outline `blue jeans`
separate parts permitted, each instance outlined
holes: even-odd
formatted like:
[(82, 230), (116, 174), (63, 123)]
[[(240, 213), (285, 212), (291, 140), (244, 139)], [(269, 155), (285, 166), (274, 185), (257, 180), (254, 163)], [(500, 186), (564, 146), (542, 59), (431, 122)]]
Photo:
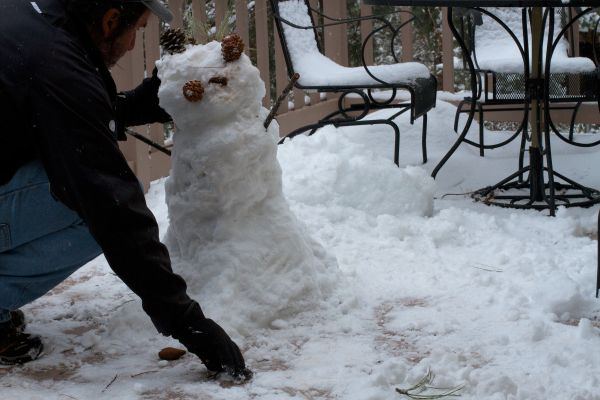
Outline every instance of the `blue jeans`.
[(79, 268), (103, 252), (90, 233), (87, 226), (76, 213), (54, 199), (50, 192), (48, 178), (40, 161), (34, 161), (20, 168), (12, 179), (7, 184), (0, 186), (0, 323), (10, 319), (10, 312), (42, 296), (65, 279)]

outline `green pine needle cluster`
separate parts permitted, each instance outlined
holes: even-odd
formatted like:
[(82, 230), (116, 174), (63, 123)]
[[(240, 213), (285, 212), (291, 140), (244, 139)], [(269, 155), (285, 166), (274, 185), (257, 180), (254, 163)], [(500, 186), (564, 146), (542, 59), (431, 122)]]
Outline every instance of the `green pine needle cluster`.
[(197, 37), (200, 43), (207, 43), (211, 41), (221, 41), (226, 36), (232, 33), (235, 29), (235, 20), (234, 1), (228, 0), (227, 7), (223, 20), (217, 25), (213, 26), (213, 24), (209, 22), (203, 22), (199, 20), (192, 20), (188, 26), (189, 31), (188, 36)]

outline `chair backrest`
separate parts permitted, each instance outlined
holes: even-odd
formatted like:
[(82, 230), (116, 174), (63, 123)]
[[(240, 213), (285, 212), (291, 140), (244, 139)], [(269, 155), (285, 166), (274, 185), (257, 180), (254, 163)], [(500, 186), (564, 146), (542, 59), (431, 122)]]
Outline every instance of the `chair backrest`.
[(308, 0), (269, 0), (272, 8), (288, 71), (290, 77), (297, 71), (300, 75), (300, 86), (309, 87), (313, 85), (303, 83), (312, 81), (311, 75), (318, 74), (326, 67), (333, 68), (340, 66), (329, 58), (323, 55), (322, 49), (318, 37), (318, 33), (313, 18)]
[(340, 65), (322, 53), (317, 33), (318, 29), (336, 25), (342, 26), (352, 19), (333, 19), (323, 15), (323, 18), (333, 21), (319, 25), (314, 23), (311, 9), (307, 0), (270, 0), (282, 45), (289, 76), (298, 73), (300, 77), (295, 86), (302, 89), (311, 90), (328, 90), (335, 91), (344, 89), (369, 88), (388, 89), (406, 87), (413, 87), (415, 81), (421, 78), (429, 80), (431, 76), (429, 70), (425, 65), (414, 62), (399, 63), (386, 65), (351, 67)]
[[(515, 42), (501, 25), (490, 16), (483, 14), (482, 23), (475, 28), (474, 47), (474, 54), (477, 65), (480, 69), (506, 73), (523, 73), (523, 60)], [(580, 57), (569, 57), (569, 41), (563, 36), (559, 41), (554, 51), (551, 66), (553, 72), (586, 72), (596, 69), (592, 60)], [(506, 8), (486, 8), (514, 33), (522, 46), (524, 45), (523, 30), (523, 16), (521, 8), (504, 7)], [(557, 37), (562, 28), (560, 13), (566, 12), (567, 8), (557, 8), (553, 29), (553, 41)], [(548, 35), (544, 35), (543, 60), (545, 58)], [(528, 44), (531, 50), (531, 30), (528, 28)], [(548, 32), (549, 17), (546, 23), (546, 32)]]
[[(319, 44), (317, 33), (315, 29), (308, 29), (309, 26), (314, 26), (313, 19), (310, 10), (309, 4), (304, 0), (269, 0), (271, 5), (276, 25), (288, 71), (290, 78), (295, 72), (293, 66), (293, 62), (288, 43), (288, 37), (292, 36), (292, 29), (297, 33), (297, 39), (303, 43), (304, 52), (317, 53), (321, 53), (320, 42)], [(303, 29), (293, 27), (288, 23), (293, 23), (303, 27)]]

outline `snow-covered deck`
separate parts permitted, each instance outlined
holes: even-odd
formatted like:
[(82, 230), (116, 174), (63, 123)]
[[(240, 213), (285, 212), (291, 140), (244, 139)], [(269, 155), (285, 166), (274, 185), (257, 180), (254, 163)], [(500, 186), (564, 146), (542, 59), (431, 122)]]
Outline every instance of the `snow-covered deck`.
[[(255, 379), (243, 386), (233, 386), (227, 381), (209, 379), (199, 359), (188, 354), (176, 362), (158, 361), (157, 352), (163, 347), (178, 344), (157, 334), (134, 296), (111, 272), (103, 256), (93, 261), (45, 297), (25, 308), (30, 330), (45, 337), (46, 356), (26, 366), (0, 369), (0, 399), (214, 399), (233, 400), (336, 399), (353, 400), (402, 398), (393, 388), (411, 386), (430, 368), (436, 374), (438, 387), (465, 384), (461, 400), (525, 399), (530, 400), (564, 399), (597, 400), (600, 371), (600, 301), (594, 298), (596, 259), (596, 217), (599, 209), (559, 209), (555, 219), (538, 212), (495, 208), (473, 202), (467, 194), (512, 172), (517, 165), (517, 143), (479, 157), (476, 149), (463, 145), (433, 182), (428, 174), (456, 138), (449, 127), (456, 107), (441, 100), (429, 116), (430, 164), (420, 165), (420, 122), (412, 127), (405, 116), (399, 120), (402, 136), (399, 170), (391, 161), (392, 133), (384, 128), (362, 127), (338, 130), (329, 127), (309, 138), (300, 137), (279, 147), (279, 159), (284, 172), (284, 192), (299, 220), (304, 221), (310, 234), (337, 258), (340, 267), (337, 293), (317, 309), (275, 323), (272, 328), (232, 334), (242, 348)], [(553, 143), (554, 167), (588, 186), (600, 188), (600, 148), (578, 149), (557, 141)], [(163, 180), (155, 182), (147, 196), (163, 233), (168, 225)], [(206, 313), (228, 327), (237, 324), (236, 311), (200, 297)], [(507, 133), (487, 132), (490, 136)]]

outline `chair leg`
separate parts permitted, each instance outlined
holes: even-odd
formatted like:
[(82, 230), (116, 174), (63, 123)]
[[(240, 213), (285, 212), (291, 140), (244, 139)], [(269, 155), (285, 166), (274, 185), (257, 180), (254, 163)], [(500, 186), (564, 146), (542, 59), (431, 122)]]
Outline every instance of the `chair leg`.
[(455, 112), (454, 127), (454, 131), (457, 132), (458, 132), (458, 124), (460, 116), (460, 115), (463, 111), (462, 110), (463, 105), (465, 104), (465, 100), (463, 100), (458, 104), (456, 114)]
[(398, 168), (399, 166), (399, 158), (400, 138), (400, 132), (398, 127), (394, 122), (390, 122), (389, 124), (394, 130), (395, 140), (394, 159), (394, 163), (395, 163)]
[[(599, 296), (600, 288), (600, 237), (597, 237), (598, 246), (597, 249), (598, 250), (597, 255), (598, 259), (597, 264), (597, 273), (596, 292), (596, 298), (600, 297)], [(599, 229), (597, 236), (599, 236), (600, 234), (600, 213), (599, 211), (598, 218), (598, 231)]]
[(423, 163), (424, 165), (427, 161), (427, 146), (426, 142), (427, 128), (427, 113), (425, 113), (422, 117), (423, 121), (422, 136), (422, 151)]
[(484, 158), (484, 130), (483, 121), (484, 123), (483, 116), (483, 108), (481, 105), (478, 107), (479, 125), (479, 132), (480, 156)]

